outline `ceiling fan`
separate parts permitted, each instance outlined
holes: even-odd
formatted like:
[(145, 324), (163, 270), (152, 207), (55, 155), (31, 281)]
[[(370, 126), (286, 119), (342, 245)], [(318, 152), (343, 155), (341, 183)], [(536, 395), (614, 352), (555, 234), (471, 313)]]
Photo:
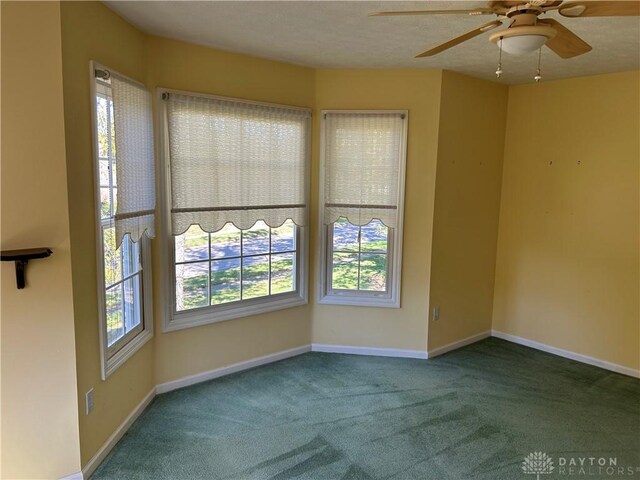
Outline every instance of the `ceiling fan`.
[(571, 18), (610, 16), (640, 16), (640, 1), (633, 0), (611, 1), (599, 0), (583, 1), (541, 0), (489, 1), (487, 7), (465, 10), (388, 11), (373, 13), (369, 16), (391, 16), (445, 14), (484, 15), (496, 15), (498, 19), (483, 25), (417, 55), (416, 58), (432, 56), (479, 35), (502, 25), (505, 20), (509, 21), (508, 28), (494, 32), (489, 39), (506, 52), (513, 54), (524, 54), (537, 50), (545, 45), (562, 58), (569, 58), (581, 55), (592, 50), (591, 46), (559, 22), (550, 18), (540, 19), (539, 16), (555, 9), (564, 17)]

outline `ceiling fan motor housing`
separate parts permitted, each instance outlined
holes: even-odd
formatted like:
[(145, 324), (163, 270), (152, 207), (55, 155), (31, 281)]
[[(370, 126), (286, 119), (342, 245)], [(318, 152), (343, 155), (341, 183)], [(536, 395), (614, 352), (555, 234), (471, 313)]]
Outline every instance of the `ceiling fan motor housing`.
[[(490, 40), (498, 45), (504, 52), (515, 55), (522, 55), (537, 50), (551, 38), (555, 36), (557, 32), (551, 26), (538, 23), (538, 17), (543, 11), (541, 7), (532, 3), (518, 4), (509, 9), (506, 15), (510, 20), (510, 24), (507, 29), (496, 32), (490, 36)], [(546, 3), (542, 0), (541, 4)]]
[(541, 8), (537, 7), (530, 6), (528, 3), (524, 5), (516, 6), (507, 11), (506, 16), (512, 20), (523, 18), (521, 21), (529, 21), (524, 19), (525, 18), (529, 19), (533, 17), (534, 22), (538, 15), (544, 12)]

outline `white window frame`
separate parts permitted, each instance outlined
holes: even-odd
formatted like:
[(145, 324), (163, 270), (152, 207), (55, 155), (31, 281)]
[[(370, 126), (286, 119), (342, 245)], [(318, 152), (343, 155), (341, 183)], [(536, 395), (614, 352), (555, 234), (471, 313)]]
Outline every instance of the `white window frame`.
[[(167, 107), (162, 95), (171, 93), (193, 95), (193, 92), (164, 88), (157, 88), (157, 141), (160, 166), (159, 170), (160, 234), (160, 249), (163, 260), (163, 289), (166, 298), (171, 299), (166, 304), (162, 331), (167, 332), (200, 326), (304, 305), (308, 303), (308, 253), (309, 243), (308, 226), (303, 227), (296, 225), (296, 262), (297, 270), (294, 274), (297, 285), (294, 291), (250, 299), (180, 311), (176, 310), (175, 281), (175, 248), (174, 238), (171, 232), (171, 215), (170, 211), (171, 187), (170, 155), (168, 137)], [(244, 103), (310, 111), (306, 108), (198, 93), (197, 96)], [(311, 126), (307, 132), (307, 146), (305, 170), (306, 204), (309, 209), (311, 154)]]
[[(319, 239), (318, 270), (319, 274), (318, 295), (318, 304), (394, 308), (401, 308), (401, 283), (405, 181), (407, 151), (408, 126), (409, 119), (407, 110), (322, 110), (320, 128), (320, 151), (318, 225)], [(402, 145), (399, 162), (399, 180), (400, 184), (398, 206), (397, 228), (388, 228), (387, 273), (386, 292), (332, 289), (329, 283), (331, 281), (332, 243), (333, 232), (331, 226), (324, 223), (324, 206), (325, 202), (324, 191), (326, 156), (326, 127), (325, 116), (332, 113), (339, 114), (369, 113), (390, 114), (396, 113), (403, 115)]]
[[(109, 348), (107, 342), (106, 292), (105, 283), (104, 256), (102, 237), (99, 156), (97, 128), (97, 110), (96, 101), (97, 93), (95, 73), (96, 69), (107, 70), (111, 69), (90, 60), (90, 70), (91, 119), (92, 131), (93, 161), (94, 177), (96, 252), (97, 274), (97, 289), (99, 328), (101, 371), (101, 377), (103, 382), (153, 337), (153, 316), (151, 242), (145, 234), (140, 240), (140, 252), (142, 264), (142, 311), (142, 329), (131, 331), (132, 335), (126, 334)], [(133, 82), (140, 83), (134, 80), (129, 79)]]

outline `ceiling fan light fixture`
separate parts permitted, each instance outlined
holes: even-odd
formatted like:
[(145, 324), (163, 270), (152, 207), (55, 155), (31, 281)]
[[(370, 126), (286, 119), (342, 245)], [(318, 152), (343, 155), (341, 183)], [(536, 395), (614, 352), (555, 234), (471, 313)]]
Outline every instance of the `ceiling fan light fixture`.
[(521, 35), (523, 36), (510, 37), (499, 40), (497, 44), (502, 44), (503, 51), (515, 55), (521, 55), (538, 50), (547, 41), (547, 37), (538, 35)]
[(495, 43), (507, 53), (514, 55), (521, 55), (533, 52), (539, 49), (550, 39), (556, 36), (556, 30), (551, 27), (543, 25), (538, 25), (534, 26), (522, 26), (496, 32), (490, 36), (490, 40)]

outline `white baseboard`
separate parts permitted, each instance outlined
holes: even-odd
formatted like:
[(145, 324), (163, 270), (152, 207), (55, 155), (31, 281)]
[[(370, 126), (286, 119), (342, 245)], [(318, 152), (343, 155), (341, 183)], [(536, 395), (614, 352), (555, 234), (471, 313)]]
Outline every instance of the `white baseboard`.
[(274, 362), (312, 351), (310, 345), (303, 346), (271, 354), (212, 370), (185, 377), (157, 385), (156, 390), (157, 394), (165, 393), (180, 388), (203, 382), (262, 365)]
[(83, 480), (83, 473), (81, 472), (77, 472), (70, 475), (63, 477), (62, 477), (58, 480)]
[(428, 357), (432, 358), (443, 354), (463, 347), (487, 338), (491, 336), (491, 331), (487, 331), (462, 339), (428, 351)]
[(103, 445), (89, 461), (86, 466), (82, 469), (82, 473), (80, 477), (71, 477), (79, 480), (89, 478), (106, 457), (115, 445), (123, 436), (134, 422), (146, 408), (156, 395), (156, 388), (154, 387), (149, 392), (134, 409), (116, 429)]
[(324, 344), (319, 344), (313, 343), (310, 349), (315, 352), (334, 353), (364, 355), (388, 357), (408, 358), (427, 359), (427, 352), (418, 350), (410, 350), (383, 348), (366, 347)]
[(529, 347), (566, 358), (619, 373), (637, 378), (640, 378), (640, 370), (635, 369), (570, 351), (548, 345), (521, 337), (508, 334), (496, 330), (492, 330), (491, 335), (497, 338), (521, 345)]

